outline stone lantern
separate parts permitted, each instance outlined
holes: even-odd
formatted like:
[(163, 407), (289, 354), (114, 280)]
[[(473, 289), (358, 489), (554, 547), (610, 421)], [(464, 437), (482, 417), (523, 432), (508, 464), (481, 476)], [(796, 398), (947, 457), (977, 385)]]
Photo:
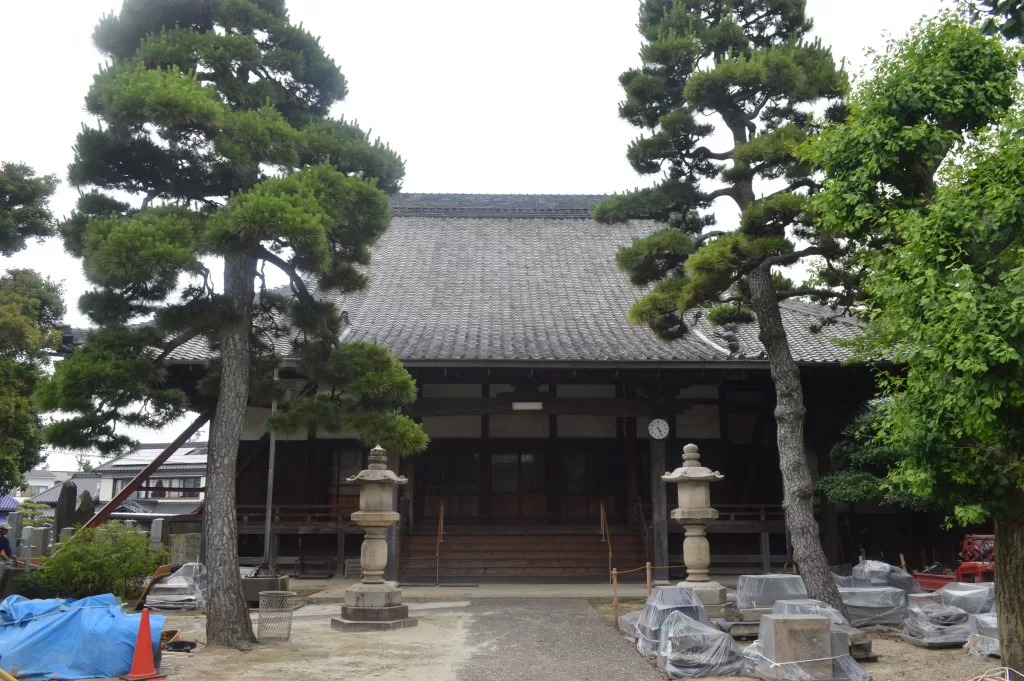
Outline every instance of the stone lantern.
[(399, 520), (399, 513), (394, 510), (394, 486), (407, 484), (407, 479), (387, 469), (386, 451), (378, 445), (370, 453), (368, 468), (347, 479), (348, 483), (360, 484), (360, 510), (352, 513), (352, 521), (365, 529), (365, 536), (361, 550), (362, 581), (346, 590), (341, 618), (332, 618), (332, 628), (342, 631), (390, 630), (417, 625), (417, 620), (408, 617), (408, 606), (402, 604), (401, 591), (394, 582), (385, 582), (384, 577), (388, 554), (385, 534), (388, 528)]
[(671, 518), (684, 527), (685, 535), (683, 546), (684, 560), (687, 570), (686, 580), (678, 585), (691, 588), (709, 610), (722, 608), (726, 601), (726, 588), (709, 578), (710, 550), (705, 527), (718, 518), (718, 511), (710, 506), (710, 483), (724, 479), (723, 475), (700, 465), (698, 447), (692, 443), (683, 447), (683, 466), (661, 477), (664, 482), (677, 484), (678, 507), (671, 512)]

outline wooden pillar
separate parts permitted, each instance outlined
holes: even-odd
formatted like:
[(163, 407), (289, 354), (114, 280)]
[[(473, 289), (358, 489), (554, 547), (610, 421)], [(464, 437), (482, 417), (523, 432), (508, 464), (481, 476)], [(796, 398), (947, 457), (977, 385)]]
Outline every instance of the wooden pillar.
[[(400, 524), (396, 523), (388, 527), (386, 532), (387, 546), (387, 564), (385, 570), (385, 580), (390, 581), (398, 581), (399, 543), (401, 539)], [(399, 457), (397, 453), (387, 452), (388, 469), (398, 474), (399, 469)], [(392, 508), (397, 511), (399, 490), (398, 485), (392, 485)]]
[[(622, 438), (626, 480), (627, 507), (630, 529), (634, 531), (644, 529), (640, 526), (643, 520), (637, 507), (640, 491), (638, 475), (637, 436), (637, 417), (619, 417), (622, 429)], [(622, 386), (623, 396), (631, 398), (635, 397), (635, 389), (629, 386)]]
[[(560, 450), (558, 444), (558, 423), (556, 415), (549, 415), (549, 435), (548, 450), (545, 462), (545, 471), (547, 494), (547, 508), (548, 522), (552, 524), (557, 523), (560, 518), (560, 499), (559, 488), (561, 480), (561, 465)], [(557, 397), (557, 386), (552, 382), (549, 386), (549, 391), (552, 397)]]
[(659, 440), (651, 438), (649, 442), (650, 452), (650, 477), (652, 504), (652, 538), (655, 569), (655, 580), (668, 580), (668, 571), (664, 566), (668, 566), (668, 529), (666, 484), (661, 480), (661, 476), (666, 472), (665, 464), (666, 456), (666, 439)]
[[(491, 464), (489, 444), (489, 415), (481, 415), (481, 450), (479, 454), (479, 516), (481, 524), (489, 524), (491, 520)], [(485, 398), (490, 396), (490, 384), (484, 383), (482, 387), (482, 396)]]

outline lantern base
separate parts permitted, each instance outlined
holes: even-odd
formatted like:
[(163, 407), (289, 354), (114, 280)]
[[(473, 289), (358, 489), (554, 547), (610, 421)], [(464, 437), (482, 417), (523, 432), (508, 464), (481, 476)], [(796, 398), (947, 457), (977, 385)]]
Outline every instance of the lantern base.
[(402, 604), (402, 592), (393, 581), (380, 584), (356, 584), (345, 591), (345, 599), (340, 618), (332, 618), (331, 625), (333, 629), (345, 632), (390, 630), (416, 626), (418, 621), (408, 616), (408, 606)]

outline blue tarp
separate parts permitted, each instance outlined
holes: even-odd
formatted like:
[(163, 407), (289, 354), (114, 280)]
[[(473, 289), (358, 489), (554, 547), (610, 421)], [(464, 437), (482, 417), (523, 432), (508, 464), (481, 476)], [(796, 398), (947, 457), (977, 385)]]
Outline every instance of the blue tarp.
[[(20, 681), (39, 681), (51, 679), (73, 679), (118, 677), (129, 672), (140, 622), (141, 614), (124, 614), (113, 595), (107, 594), (76, 600), (67, 599), (31, 600), (13, 594), (0, 603), (0, 668), (17, 676)], [(155, 659), (165, 618), (159, 615), (150, 615), (150, 625)]]

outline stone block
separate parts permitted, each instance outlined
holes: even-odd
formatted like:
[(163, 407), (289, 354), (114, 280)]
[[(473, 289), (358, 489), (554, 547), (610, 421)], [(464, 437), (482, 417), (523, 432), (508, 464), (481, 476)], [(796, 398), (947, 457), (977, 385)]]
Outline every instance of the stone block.
[(419, 620), (412, 618), (382, 622), (368, 622), (347, 620), (340, 618), (332, 618), (331, 623), (332, 629), (342, 632), (351, 633), (374, 631), (385, 631), (396, 630), (416, 626)]
[(678, 584), (681, 586), (690, 588), (705, 606), (714, 605), (724, 605), (726, 602), (727, 589), (716, 582), (691, 582), (685, 581)]
[(402, 591), (393, 582), (380, 584), (356, 584), (345, 591), (345, 605), (349, 607), (378, 608), (397, 606), (402, 604)]
[(761, 617), (759, 636), (764, 657), (774, 663), (799, 663), (774, 666), (763, 659), (757, 668), (760, 678), (772, 681), (802, 681), (833, 679), (832, 645), (829, 618), (807, 615), (768, 615)]
[(387, 622), (398, 620), (407, 619), (409, 610), (408, 605), (401, 605), (386, 607), (351, 607), (343, 604), (342, 608), (341, 619), (351, 621)]
[(772, 614), (773, 610), (772, 606), (767, 608), (748, 608), (740, 609), (740, 616), (743, 621), (755, 622), (759, 623), (763, 615)]

